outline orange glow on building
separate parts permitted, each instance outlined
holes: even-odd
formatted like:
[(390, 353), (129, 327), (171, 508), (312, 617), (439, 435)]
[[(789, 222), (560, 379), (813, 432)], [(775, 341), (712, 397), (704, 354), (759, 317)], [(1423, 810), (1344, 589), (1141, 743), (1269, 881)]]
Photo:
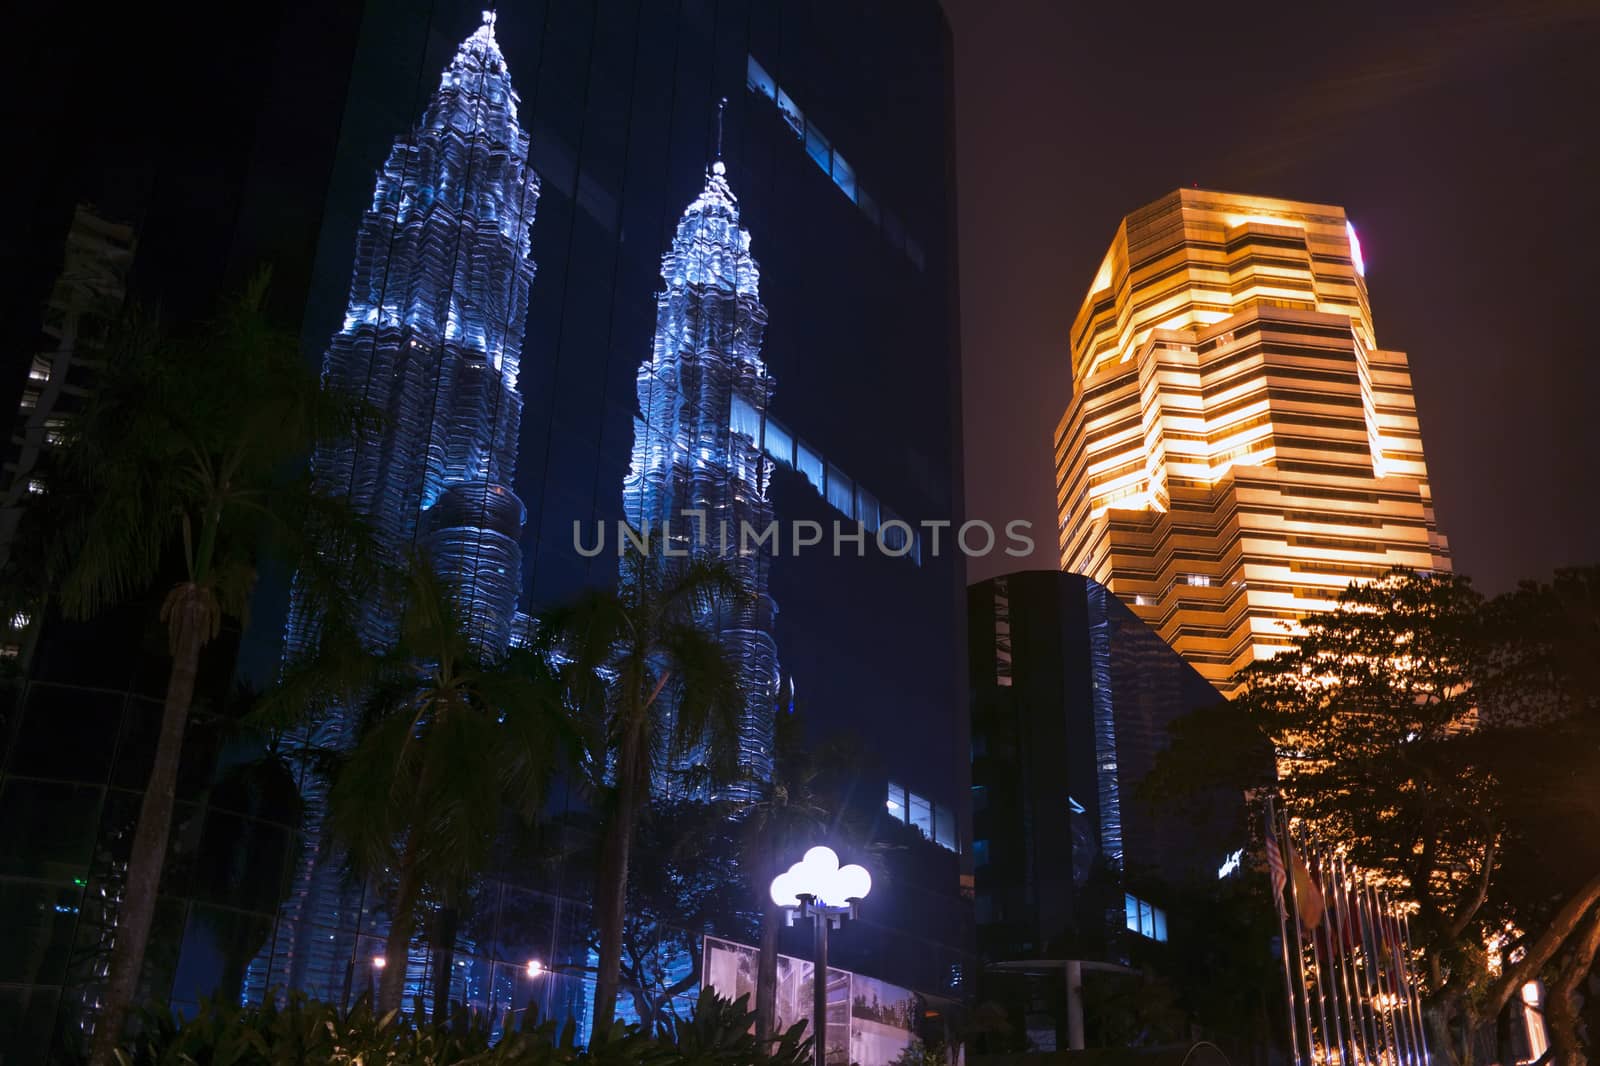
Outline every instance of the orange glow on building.
[(1125, 218), (1074, 322), (1070, 341), (1075, 393), (1054, 435), (1061, 566), (1106, 584), (1223, 692), (1239, 669), (1291, 643), (1293, 624), (1309, 612), (1330, 608), (1349, 581), (1377, 577), (1392, 567), (1449, 570), (1448, 544), (1436, 527), (1406, 355), (1378, 348), (1364, 279), (1352, 255), (1353, 232), (1339, 207), (1183, 188)]

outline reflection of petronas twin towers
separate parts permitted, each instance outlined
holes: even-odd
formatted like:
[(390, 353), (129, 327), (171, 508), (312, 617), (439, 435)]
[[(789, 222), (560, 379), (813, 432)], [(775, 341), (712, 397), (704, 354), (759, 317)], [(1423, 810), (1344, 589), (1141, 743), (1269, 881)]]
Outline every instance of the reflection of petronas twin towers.
[[(517, 382), (534, 263), (529, 252), (540, 180), (528, 166), (529, 138), (518, 121), (518, 100), (488, 12), (481, 27), (460, 46), (414, 130), (394, 142), (359, 230), (346, 319), (325, 353), (324, 381), (363, 398), (383, 415), (380, 427), (349, 444), (321, 449), (313, 459), (314, 474), (328, 489), (349, 494), (392, 562), (418, 551), (459, 590), (460, 605), (477, 646), (491, 652), (508, 646), (520, 591), (522, 504), (513, 491), (522, 404)], [(758, 295), (758, 270), (721, 162), (715, 163), (699, 196), (686, 208), (663, 263), (654, 348), (640, 369), (633, 460), (623, 488), (626, 519), (653, 529), (691, 509), (718, 519), (766, 525), (768, 463), (748, 427), (759, 427), (773, 385), (759, 354), (766, 314)], [(740, 740), (742, 768), (763, 778), (770, 770), (772, 691), (777, 666), (764, 555), (732, 560), (753, 596), (706, 621), (722, 632), (752, 694)], [(396, 618), (377, 607), (362, 622), (363, 636), (377, 647), (394, 641)], [(316, 621), (294, 604), (285, 638), (288, 655), (307, 647)]]

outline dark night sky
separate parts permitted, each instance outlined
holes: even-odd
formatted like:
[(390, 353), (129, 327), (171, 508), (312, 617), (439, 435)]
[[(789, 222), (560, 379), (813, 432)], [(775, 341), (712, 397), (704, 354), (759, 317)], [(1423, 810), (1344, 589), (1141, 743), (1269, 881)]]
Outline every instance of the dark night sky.
[(1379, 344), (1409, 353), (1437, 510), (1459, 568), (1490, 593), (1563, 565), (1600, 561), (1595, 498), (1600, 492), (1600, 335), (1591, 319), (1600, 307), (1600, 2), (1579, 0), (1457, 5), (1231, 3), (1220, 5), (1079, 4), (1041, 0), (944, 0), (955, 32), (968, 515), (998, 524), (1017, 516), (1033, 520), (1038, 550), (1031, 561), (995, 557), (970, 564), (971, 581), (1025, 565), (1056, 566), (1051, 435), (1069, 397), (1068, 330), (1120, 217), (1178, 186), (1192, 186), (1343, 204), (1360, 233)]

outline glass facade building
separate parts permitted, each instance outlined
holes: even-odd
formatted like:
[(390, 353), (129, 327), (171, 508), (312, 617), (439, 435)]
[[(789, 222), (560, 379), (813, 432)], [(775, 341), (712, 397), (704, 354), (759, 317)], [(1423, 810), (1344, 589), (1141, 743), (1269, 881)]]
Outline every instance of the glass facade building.
[(969, 637), (973, 700), (972, 796), (978, 952), (983, 963), (1066, 958), (1126, 961), (1130, 932), (1158, 942), (1168, 939), (1162, 899), (1145, 900), (1146, 885), (1165, 892), (1215, 873), (1239, 843), (1231, 836), (1240, 804), (1220, 796), (1203, 797), (1196, 818), (1153, 810), (1135, 795), (1165, 744), (1174, 719), (1222, 700), (1216, 689), (1105, 587), (1080, 575), (1034, 570), (987, 580), (969, 588)]
[[(640, 381), (667, 335), (697, 354), (715, 344), (748, 378), (695, 434), (717, 432), (731, 464), (715, 492), (784, 528), (784, 546), (767, 557), (763, 607), (738, 626), (761, 652), (749, 661), (825, 735), (848, 731), (872, 758), (857, 792), (906, 846), (906, 874), (881, 881), (864, 921), (835, 945), (839, 964), (925, 991), (958, 993), (970, 963), (961, 891), (968, 742), (962, 564), (942, 523), (961, 519), (949, 31), (933, 0), (861, 5), (836, 0), (687, 0), (680, 4), (539, 0), (501, 11), (492, 31), (499, 58), (461, 47), (485, 25), (478, 6), (445, 0), (371, 0), (354, 26), (308, 10), (285, 20), (274, 63), (259, 75), (269, 120), (207, 127), (241, 139), (233, 230), (212, 243), (273, 256), (292, 302), (301, 298), (305, 355), (337, 373), (449, 366), (455, 385), (427, 393), (462, 414), (434, 444), (400, 447), (412, 419), (397, 390), (388, 456), (410, 464), (391, 481), (362, 472), (362, 456), (321, 463), (375, 500), (393, 488), (403, 539), (429, 540), (438, 555), (503, 558), (505, 574), (476, 565), (487, 643), (497, 642), (511, 603), (527, 611), (616, 580), (616, 551), (579, 552), (579, 533), (630, 519), (630, 481), (660, 457), (639, 443), (684, 439)], [(184, 801), (199, 806), (173, 839), (219, 857), (249, 839), (248, 864), (207, 882), (171, 866), (161, 938), (146, 977), (151, 994), (185, 1005), (203, 994), (241, 995), (252, 960), (289, 975), (280, 945), (317, 942), (332, 946), (295, 981), (330, 999), (365, 988), (381, 931), (368, 900), (328, 913), (296, 902), (315, 823), (301, 819), (297, 790), (271, 800), (221, 787), (228, 771), (260, 754), (232, 743), (195, 751)], [(114, 747), (127, 726), (66, 666), (48, 683), (78, 686), (42, 709), (43, 674), (7, 710), (1, 792), (10, 811), (55, 810), (84, 859), (113, 852), (140, 783), (133, 748)], [(542, 996), (557, 1010), (579, 1010), (588, 951), (587, 870), (534, 874), (508, 860), (487, 882), (457, 941), (458, 996), (483, 1007)], [(0, 996), (14, 1033), (62, 1032), (83, 975), (63, 965), (92, 935), (83, 911), (98, 874), (56, 864), (26, 818), (5, 823), (0, 888), (39, 913), (25, 938), (5, 944)], [(668, 271), (687, 206), (705, 195), (718, 143), (738, 221), (723, 232), (759, 263), (759, 289), (727, 298)], [(291, 615), (288, 575), (268, 575), (238, 656), (245, 678), (270, 680)], [(65, 739), (109, 729), (113, 755), (36, 762), (29, 731), (47, 724)], [(931, 841), (883, 808), (889, 782), (928, 803)], [(181, 222), (139, 233), (141, 258), (198, 272), (174, 250)], [(456, 121), (469, 98), (494, 105), (469, 124), (503, 129), (487, 150)], [(144, 707), (160, 685), (107, 680), (118, 708)], [(402, 294), (383, 287), (378, 255), (404, 262), (414, 286)], [(791, 523), (817, 523), (824, 542), (802, 551), (787, 543)], [(225, 718), (229, 677), (219, 664), (207, 712)], [(470, 263), (439, 251), (471, 219)], [(160, 650), (128, 636), (150, 678), (162, 678)], [(485, 93), (451, 95), (450, 70), (462, 86), (479, 77)], [(672, 491), (710, 500), (690, 474)], [(451, 174), (479, 199), (450, 201)], [(693, 316), (731, 309), (732, 329)], [(48, 786), (49, 794), (13, 807), (10, 796)], [(455, 212), (450, 228), (429, 228), (440, 210)], [(130, 616), (125, 634), (142, 634), (149, 620)]]

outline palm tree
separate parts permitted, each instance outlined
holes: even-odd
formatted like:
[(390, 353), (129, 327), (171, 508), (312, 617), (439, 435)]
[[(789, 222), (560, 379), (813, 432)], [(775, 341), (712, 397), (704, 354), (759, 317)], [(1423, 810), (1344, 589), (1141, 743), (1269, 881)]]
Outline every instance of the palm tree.
[(94, 392), (68, 428), (48, 486), (53, 499), (31, 532), (42, 579), (66, 616), (86, 619), (119, 600), (151, 591), (169, 573), (177, 573), (160, 609), (172, 658), (157, 748), (138, 817), (90, 1063), (110, 1066), (141, 972), (170, 832), (179, 762), (201, 655), (226, 616), (242, 619), (262, 552), (306, 563), (311, 591), (328, 587), (316, 576), (360, 561), (344, 551), (312, 559), (311, 542), (357, 545), (362, 539), (341, 506), (316, 494), (306, 477), (291, 477), (317, 438), (352, 430), (360, 408), (324, 391), (292, 337), (273, 326), (263, 310), (270, 275), (264, 270), (208, 324), (193, 336), (175, 338), (134, 313), (112, 339)]
[(617, 591), (592, 591), (572, 605), (546, 614), (540, 627), (555, 650), (568, 696), (589, 735), (588, 769), (598, 784), (610, 783), (610, 807), (603, 832), (595, 905), (600, 948), (592, 1033), (597, 1041), (609, 1033), (618, 994), (631, 853), (637, 820), (658, 771), (671, 773), (685, 754), (695, 754), (711, 780), (732, 780), (743, 693), (730, 655), (706, 623), (722, 598), (744, 594), (730, 570), (718, 561), (694, 557), (671, 569), (635, 552), (624, 557)]
[[(457, 910), (478, 875), (491, 864), (495, 838), (508, 809), (526, 822), (536, 817), (568, 739), (560, 685), (545, 656), (519, 648), (500, 655), (486, 654), (471, 638), (455, 592), (420, 556), (406, 569), (398, 643), (390, 650), (374, 652), (324, 636), (316, 658), (289, 672), (280, 688), (268, 696), (260, 720), (281, 724), (288, 714), (346, 705), (365, 697), (365, 718), (356, 747), (340, 763), (328, 794), (327, 828), (362, 878), (391, 879), (390, 922), (378, 995), (379, 1013), (400, 1008), (409, 950), (425, 893), (441, 909), (433, 937), (438, 971), (448, 974)], [(436, 992), (434, 1017), (444, 1015), (448, 978)]]

